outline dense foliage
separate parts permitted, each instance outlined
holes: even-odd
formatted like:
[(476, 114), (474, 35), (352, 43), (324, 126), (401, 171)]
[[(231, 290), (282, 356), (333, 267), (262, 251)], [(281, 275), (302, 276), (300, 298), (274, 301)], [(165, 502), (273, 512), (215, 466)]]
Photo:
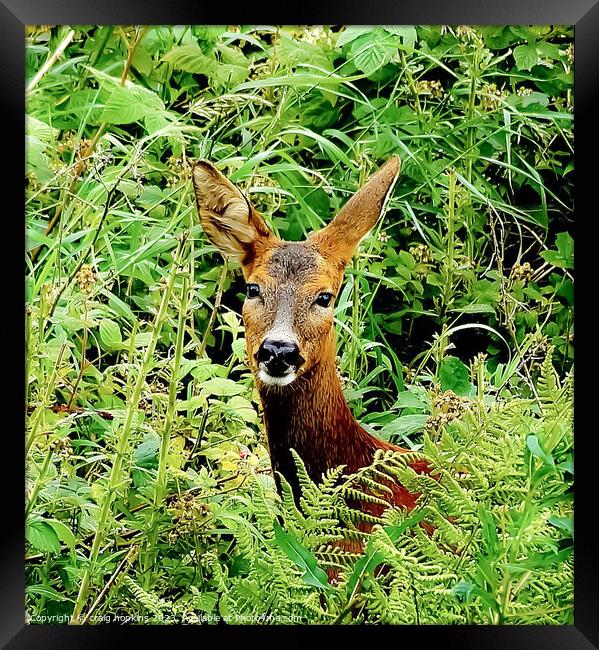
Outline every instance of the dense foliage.
[[(572, 554), (573, 170), (572, 94), (573, 30), (568, 27), (200, 27), (36, 26), (27, 29), (27, 486), (27, 607), (31, 622), (102, 621), (164, 622), (335, 623), (572, 623)], [(301, 504), (275, 490), (254, 383), (244, 362), (243, 279), (206, 240), (198, 221), (190, 184), (190, 160), (208, 157), (245, 191), (279, 235), (295, 241), (328, 221), (371, 172), (393, 153), (402, 156), (402, 172), (385, 217), (362, 243), (336, 304), (340, 377), (354, 414), (377, 436), (400, 443), (432, 462), (441, 480), (414, 474), (402, 459), (388, 454), (353, 478), (334, 471), (318, 486), (304, 476)], [(353, 555), (333, 546), (352, 529), (353, 514), (342, 497), (364, 485), (384, 491), (382, 475), (393, 475), (423, 495), (412, 513), (390, 510), (365, 539), (365, 554)], [(418, 524), (425, 519), (437, 527), (430, 538)]]

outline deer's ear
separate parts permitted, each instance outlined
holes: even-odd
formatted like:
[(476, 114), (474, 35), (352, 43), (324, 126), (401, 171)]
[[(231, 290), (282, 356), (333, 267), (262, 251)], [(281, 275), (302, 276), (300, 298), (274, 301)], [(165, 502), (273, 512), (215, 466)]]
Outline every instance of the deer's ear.
[(274, 237), (263, 219), (238, 188), (223, 175), (208, 161), (197, 161), (193, 168), (193, 183), (200, 220), (203, 228), (210, 241), (222, 252), (238, 260), (244, 267), (250, 264), (260, 243), (268, 241)]
[(392, 192), (395, 183), (399, 174), (401, 162), (399, 156), (393, 156), (375, 173), (370, 177), (362, 188), (353, 195), (336, 216), (325, 228), (312, 234), (308, 239), (315, 244), (324, 255), (332, 257), (343, 267), (348, 263), (361, 239), (366, 235), (375, 224), (384, 209), (386, 201)]

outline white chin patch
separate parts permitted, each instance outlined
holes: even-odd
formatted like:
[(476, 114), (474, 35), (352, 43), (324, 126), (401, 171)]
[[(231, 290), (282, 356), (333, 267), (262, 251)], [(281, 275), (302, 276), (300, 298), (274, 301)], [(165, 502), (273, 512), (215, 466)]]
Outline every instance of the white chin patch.
[(283, 387), (288, 385), (293, 382), (296, 378), (296, 373), (292, 370), (286, 374), (280, 377), (275, 377), (268, 374), (265, 370), (261, 368), (258, 373), (259, 379), (265, 384), (271, 386), (276, 386)]

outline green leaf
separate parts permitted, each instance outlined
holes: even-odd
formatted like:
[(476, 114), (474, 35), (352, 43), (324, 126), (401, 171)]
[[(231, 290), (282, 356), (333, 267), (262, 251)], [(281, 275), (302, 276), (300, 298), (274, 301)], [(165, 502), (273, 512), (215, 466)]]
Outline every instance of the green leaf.
[(101, 117), (104, 106), (104, 102), (102, 98), (107, 92), (97, 88), (84, 88), (80, 90), (74, 90), (70, 95), (64, 111), (70, 116), (74, 124), (78, 124), (81, 120), (87, 120), (91, 124), (98, 125), (101, 121)]
[(300, 110), (301, 123), (308, 128), (320, 131), (336, 124), (339, 118), (340, 112), (338, 108), (334, 108), (329, 101), (320, 95), (312, 97), (306, 102), (301, 104), (301, 112)]
[(48, 144), (40, 139), (30, 135), (25, 135), (26, 153), (26, 171), (34, 173), (39, 180), (44, 181), (52, 177), (49, 167), (49, 159), (45, 152), (48, 150)]
[(58, 136), (59, 130), (52, 127), (40, 120), (30, 115), (26, 115), (25, 120), (26, 134), (37, 138), (46, 143), (52, 143)]
[(471, 597), (475, 589), (475, 585), (469, 581), (459, 581), (452, 589), (452, 596), (456, 598), (460, 603), (467, 603), (471, 601)]
[(324, 216), (328, 214), (330, 207), (330, 199), (327, 193), (321, 188), (314, 188), (307, 193), (304, 198), (305, 202), (318, 214)]
[(177, 402), (177, 410), (180, 411), (189, 410), (193, 410), (205, 407), (207, 403), (205, 395), (195, 395), (189, 399)]
[(300, 544), (296, 537), (291, 533), (284, 531), (276, 519), (273, 522), (275, 534), (275, 538), (277, 545), (289, 559), (291, 559), (298, 567), (304, 571), (302, 578), (304, 583), (312, 586), (330, 591), (335, 591), (328, 582), (326, 571), (319, 567), (315, 555)]
[[(135, 348), (146, 347), (149, 345), (152, 339), (152, 332), (141, 332), (136, 334), (133, 340), (133, 345)], [(129, 338), (123, 342), (123, 348), (128, 349), (131, 345), (131, 339)]]
[(570, 473), (573, 477), (574, 473), (574, 466), (572, 454), (568, 454), (566, 460), (559, 464), (558, 467), (564, 471)]
[(399, 251), (398, 255), (401, 266), (411, 270), (415, 269), (416, 263), (414, 257), (407, 251)]
[(135, 465), (140, 468), (151, 469), (157, 468), (158, 464), (158, 454), (160, 446), (160, 437), (156, 434), (150, 431), (144, 438), (144, 439), (136, 448), (133, 453), (133, 460)]
[(219, 45), (217, 50), (222, 60), (211, 67), (211, 76), (215, 79), (224, 84), (230, 83), (235, 84), (241, 83), (249, 76), (250, 62), (239, 49), (232, 47), (223, 45)]
[(357, 69), (363, 72), (368, 76), (372, 74), (384, 65), (390, 61), (397, 52), (398, 46), (398, 39), (381, 28), (375, 28), (375, 29), (364, 33), (352, 41), (350, 48), (350, 57)]
[(407, 25), (385, 25), (384, 28), (387, 32), (401, 37), (403, 45), (410, 48), (414, 48), (417, 40), (417, 32), (415, 27)]
[(398, 394), (398, 398), (393, 406), (394, 409), (405, 408), (414, 408), (422, 411), (426, 411), (430, 410), (431, 401), (427, 392), (419, 386), (415, 386)]
[(536, 36), (535, 32), (530, 28), (526, 26), (522, 25), (510, 25), (509, 28), (510, 32), (514, 34), (517, 38), (521, 40), (525, 40), (529, 42), (534, 40)]
[(573, 268), (574, 260), (574, 241), (568, 232), (562, 232), (557, 234), (556, 239), (556, 246), (565, 264), (566, 268)]
[(557, 250), (541, 251), (541, 257), (551, 264), (559, 268), (573, 268), (574, 262), (574, 243), (573, 239), (568, 232), (562, 232), (557, 234), (555, 242)]
[(199, 46), (197, 42), (192, 43), (174, 48), (164, 55), (163, 60), (171, 64), (173, 68), (182, 70), (191, 73), (209, 75), (215, 62), (214, 60), (206, 56)]
[(484, 604), (495, 612), (499, 612), (499, 607), (497, 601), (487, 592), (469, 581), (461, 581), (452, 587), (452, 596), (461, 604), (466, 604), (472, 602), (474, 597), (479, 597)]
[[(294, 68), (301, 64), (306, 65), (311, 65), (331, 72), (333, 68), (332, 63), (333, 54), (329, 51), (325, 51), (318, 43), (310, 43), (306, 41), (298, 41), (288, 34), (283, 31), (279, 33), (280, 39), (277, 48), (277, 58), (284, 67), (290, 68)], [(364, 29), (358, 28), (363, 33)]]
[(192, 376), (200, 382), (204, 382), (209, 379), (216, 376), (221, 377), (227, 374), (226, 369), (221, 365), (210, 363), (209, 359), (200, 359), (194, 361), (191, 371)]
[(555, 464), (554, 460), (551, 454), (547, 452), (543, 449), (537, 435), (530, 434), (526, 440), (527, 446), (531, 453), (536, 457), (542, 460), (543, 464), (549, 467), (554, 468)]
[(238, 418), (242, 419), (244, 422), (256, 424), (258, 423), (258, 415), (253, 405), (246, 399), (240, 395), (234, 395), (228, 402), (225, 409), (225, 412), (229, 412)]
[(163, 60), (171, 64), (173, 68), (196, 74), (202, 74), (222, 84), (232, 83), (237, 84), (245, 80), (249, 75), (250, 62), (238, 48), (221, 44), (213, 51), (220, 56), (220, 60), (204, 53), (196, 41), (173, 49), (164, 56)]
[(245, 391), (245, 386), (229, 379), (218, 377), (214, 377), (204, 382), (201, 386), (202, 392), (221, 397), (237, 395)]
[(136, 200), (139, 205), (148, 210), (163, 202), (167, 199), (167, 196), (163, 189), (155, 185), (148, 185), (143, 187), (140, 195)]
[(196, 598), (194, 598), (194, 605), (200, 610), (206, 613), (211, 613), (214, 609), (218, 601), (218, 594), (213, 592), (203, 592)]
[(148, 134), (152, 134), (174, 123), (174, 117), (166, 111), (158, 111), (145, 115), (144, 122)]
[(231, 347), (233, 352), (239, 361), (244, 361), (246, 357), (246, 338), (238, 338), (232, 342)]
[[(495, 565), (487, 555), (481, 555), (478, 559), (476, 567), (476, 571), (479, 578), (479, 582), (483, 584), (487, 583), (494, 592), (497, 586), (497, 573)], [(498, 545), (492, 548), (494, 557), (498, 550)], [(496, 536), (496, 532), (494, 522), (493, 523), (493, 531)]]
[(148, 115), (156, 111), (164, 111), (164, 105), (160, 98), (153, 92), (145, 88), (130, 83), (125, 86), (118, 85), (114, 87), (102, 113), (101, 120), (110, 124), (128, 124), (136, 122)]
[(477, 29), (479, 29), (485, 41), (485, 44), (490, 48), (494, 50), (505, 48), (518, 39), (509, 29), (507, 26), (482, 26)]
[(574, 538), (574, 532), (573, 517), (564, 517), (552, 516), (547, 519), (548, 523), (565, 532), (571, 537)]
[(531, 94), (520, 98), (522, 107), (526, 108), (527, 107), (536, 104), (545, 107), (549, 105), (549, 97), (543, 93), (537, 92), (532, 92)]
[(116, 296), (107, 289), (102, 289), (100, 293), (107, 297), (109, 307), (117, 315), (132, 322), (135, 322), (135, 317), (129, 305)]
[(472, 303), (459, 308), (452, 309), (451, 311), (454, 312), (470, 314), (479, 313), (485, 313), (494, 314), (495, 310), (493, 306), (483, 303)]
[(516, 66), (519, 71), (526, 70), (531, 70), (533, 66), (537, 65), (538, 61), (538, 55), (536, 45), (518, 45), (513, 52), (514, 58), (516, 62)]
[(36, 584), (38, 585), (31, 585), (27, 586), (25, 590), (28, 595), (34, 595), (43, 596), (47, 600), (61, 602), (68, 601), (69, 599), (55, 589), (48, 585)]
[(398, 542), (405, 531), (418, 525), (424, 518), (426, 514), (426, 510), (419, 510), (405, 519), (401, 524), (393, 526), (384, 527), (384, 529), (393, 543), (395, 544)]
[(123, 347), (122, 342), (123, 344), (122, 336), (119, 325), (115, 321), (108, 319), (104, 319), (100, 322), (99, 329), (100, 340), (107, 350), (115, 350)]
[(144, 75), (149, 75), (152, 71), (154, 67), (154, 61), (146, 49), (138, 44), (132, 58), (132, 67), (139, 71)]
[(537, 42), (536, 45), (538, 51), (544, 58), (555, 60), (559, 60), (562, 55), (563, 57), (563, 51), (558, 44), (552, 43), (546, 41), (542, 41)]
[(351, 594), (360, 579), (365, 575), (373, 572), (385, 559), (385, 555), (379, 551), (374, 551), (369, 544), (365, 555), (357, 561), (347, 586), (348, 593)]
[(456, 357), (452, 356), (447, 356), (441, 361), (438, 371), (438, 375), (442, 391), (451, 390), (457, 395), (462, 396), (469, 394), (471, 388), (471, 384), (469, 380), (469, 371), (466, 365)]
[[(400, 416), (384, 425), (381, 431), (381, 437), (388, 439), (392, 436), (408, 436), (421, 431), (425, 428), (429, 416), (425, 414), (410, 414)], [(419, 408), (424, 407), (420, 403)]]
[(67, 525), (60, 521), (53, 519), (46, 519), (46, 523), (52, 527), (58, 538), (61, 542), (65, 543), (70, 550), (74, 550), (76, 543), (76, 539), (72, 531)]
[(55, 530), (47, 521), (40, 519), (33, 519), (26, 522), (25, 534), (26, 538), (38, 551), (45, 552), (51, 552), (59, 554), (61, 550), (60, 540)]
[(479, 507), (478, 512), (482, 527), (482, 538), (484, 542), (487, 553), (493, 556), (498, 552), (499, 546), (499, 538), (497, 532), (495, 520), (493, 514), (486, 509), (484, 505), (480, 504)]
[(348, 26), (340, 34), (337, 40), (337, 47), (341, 48), (345, 45), (355, 40), (364, 34), (368, 29), (367, 27), (359, 26)]

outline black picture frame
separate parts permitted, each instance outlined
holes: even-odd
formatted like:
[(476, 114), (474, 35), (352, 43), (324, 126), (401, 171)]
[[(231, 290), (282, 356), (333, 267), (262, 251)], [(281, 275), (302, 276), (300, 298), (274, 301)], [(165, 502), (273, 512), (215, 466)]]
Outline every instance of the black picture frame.
[[(599, 2), (595, 0), (538, 0), (526, 3), (521, 0), (481, 3), (477, 0), (423, 0), (406, 3), (396, 0), (379, 0), (373, 3), (304, 1), (295, 5), (254, 6), (248, 3), (238, 8), (222, 4), (188, 3), (178, 0), (159, 3), (105, 0), (101, 3), (65, 0), (0, 0), (0, 74), (3, 102), (9, 118), (3, 122), (4, 161), (10, 160), (2, 174), (5, 254), (16, 256), (15, 265), (5, 262), (6, 281), (12, 293), (4, 322), (11, 326), (4, 338), (5, 377), (10, 375), (14, 397), (7, 402), (11, 411), (24, 413), (24, 321), (23, 314), (24, 292), (20, 274), (24, 247), (22, 171), (24, 167), (24, 25), (33, 24), (233, 24), (566, 24), (575, 26), (575, 103), (576, 207), (580, 232), (576, 239), (578, 276), (576, 295), (581, 314), (577, 318), (579, 345), (584, 350), (593, 350), (591, 330), (594, 320), (583, 312), (591, 308), (594, 296), (592, 286), (593, 268), (592, 233), (584, 233), (594, 216), (594, 188), (590, 175), (594, 173), (597, 144), (596, 110), (599, 91), (596, 73), (599, 56)], [(599, 571), (593, 522), (596, 505), (593, 464), (593, 444), (597, 427), (593, 423), (593, 382), (582, 377), (592, 377), (593, 354), (584, 353), (577, 361), (575, 415), (577, 479), (575, 489), (575, 623), (571, 626), (438, 626), (390, 628), (352, 627), (350, 643), (385, 643), (445, 647), (551, 649), (599, 647)], [(6, 648), (111, 648), (140, 642), (149, 633), (154, 641), (218, 644), (244, 643), (258, 635), (295, 647), (311, 642), (343, 644), (349, 628), (326, 630), (320, 626), (272, 628), (225, 627), (131, 627), (101, 626), (80, 628), (65, 626), (24, 625), (24, 519), (22, 495), (24, 455), (21, 433), (23, 422), (17, 418), (17, 427), (4, 426), (5, 463), (16, 471), (11, 481), (3, 473), (2, 566), (0, 573), (0, 643)], [(12, 365), (5, 360), (11, 351), (17, 357)], [(173, 639), (182, 634), (190, 639)]]

